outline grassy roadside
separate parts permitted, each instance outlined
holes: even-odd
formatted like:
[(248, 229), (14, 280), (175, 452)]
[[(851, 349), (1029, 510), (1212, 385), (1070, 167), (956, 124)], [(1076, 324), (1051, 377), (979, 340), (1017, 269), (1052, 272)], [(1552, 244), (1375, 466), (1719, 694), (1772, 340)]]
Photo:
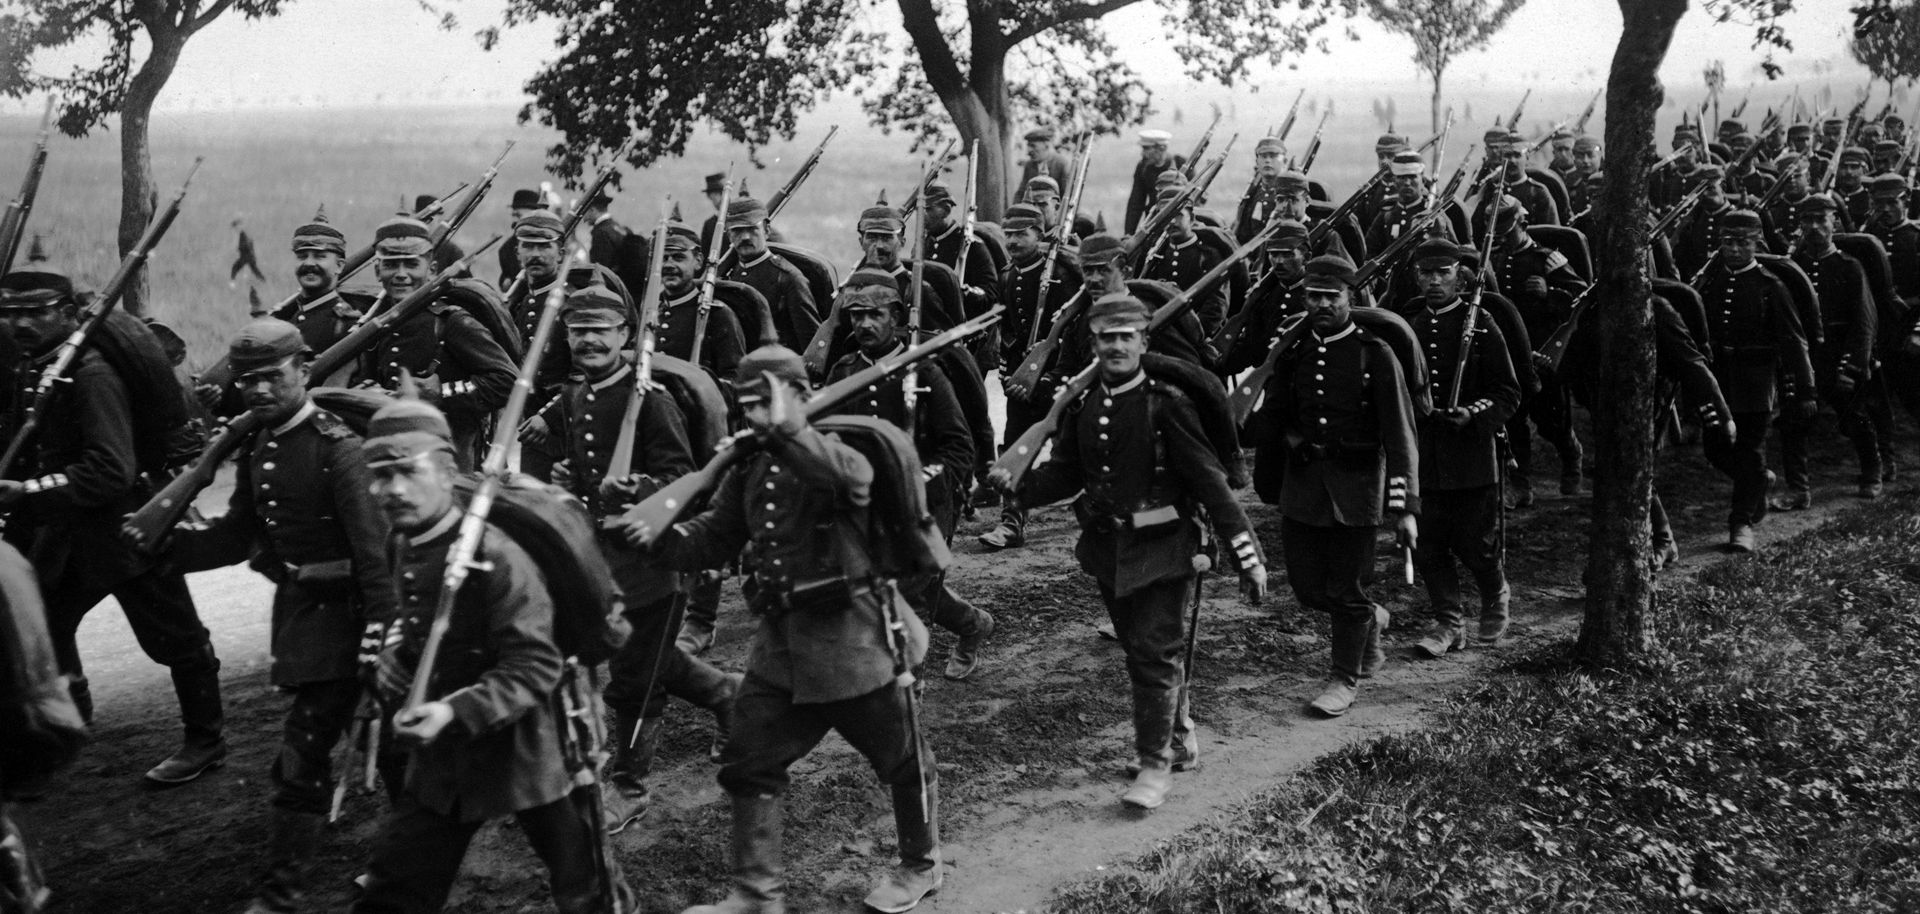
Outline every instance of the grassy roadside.
[(1056, 912), (1453, 911), (1908, 911), (1920, 909), (1920, 712), (1920, 548), (1920, 498), (1908, 493), (1855, 509), (1755, 560), (1724, 563), (1662, 593), (1666, 655), (1631, 674), (1596, 676), (1574, 670), (1559, 646), (1519, 660), (1486, 683), (1451, 698), (1439, 724), (1420, 733), (1365, 742), (1333, 755), (1221, 823), (1194, 831), (1099, 879), (1063, 888), (1052, 907)]

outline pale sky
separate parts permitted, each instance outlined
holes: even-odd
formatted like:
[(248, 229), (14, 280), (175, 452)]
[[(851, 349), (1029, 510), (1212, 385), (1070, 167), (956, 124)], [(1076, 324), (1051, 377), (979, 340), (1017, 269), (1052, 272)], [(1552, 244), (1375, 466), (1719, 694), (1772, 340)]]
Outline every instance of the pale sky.
[[(410, 0), (298, 0), (279, 18), (252, 23), (231, 14), (194, 38), (160, 102), (164, 109), (211, 110), (240, 107), (340, 104), (446, 103), (515, 104), (524, 100), (520, 87), (543, 61), (556, 56), (551, 23), (516, 29), (492, 52), (481, 51), (471, 33), (498, 19), (500, 0), (443, 0), (442, 5), (461, 16), (461, 28), (449, 33)], [(1532, 0), (1487, 49), (1458, 60), (1447, 81), (1463, 91), (1536, 85), (1598, 86), (1619, 36), (1618, 6), (1609, 0)], [(1362, 39), (1352, 43), (1333, 30), (1330, 54), (1310, 52), (1297, 61), (1299, 70), (1268, 70), (1255, 80), (1277, 87), (1338, 83), (1355, 90), (1376, 87), (1409, 93), (1399, 104), (1418, 103), (1420, 75), (1411, 62), (1411, 45), (1364, 22), (1354, 24)], [(1848, 91), (1864, 82), (1864, 72), (1845, 53), (1852, 0), (1801, 0), (1785, 24), (1797, 50), (1780, 58), (1789, 79), (1831, 83)], [(1709, 60), (1724, 60), (1730, 92), (1761, 81), (1749, 26), (1717, 24), (1696, 4), (1683, 21), (1663, 75), (1676, 91), (1691, 94), (1701, 91), (1701, 66)], [(1156, 90), (1186, 87), (1154, 5), (1145, 3), (1108, 17), (1109, 33)], [(42, 70), (63, 70), (66, 62), (97, 49), (74, 49), (39, 63)], [(892, 5), (882, 3), (881, 16), (892, 16)]]

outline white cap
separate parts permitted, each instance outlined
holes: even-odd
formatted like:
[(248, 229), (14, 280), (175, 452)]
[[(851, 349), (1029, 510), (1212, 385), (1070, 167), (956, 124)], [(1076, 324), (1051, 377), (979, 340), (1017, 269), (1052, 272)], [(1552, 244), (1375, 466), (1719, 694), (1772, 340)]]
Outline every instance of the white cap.
[(1139, 139), (1142, 144), (1155, 143), (1168, 143), (1172, 138), (1170, 132), (1157, 129), (1149, 129), (1138, 132)]

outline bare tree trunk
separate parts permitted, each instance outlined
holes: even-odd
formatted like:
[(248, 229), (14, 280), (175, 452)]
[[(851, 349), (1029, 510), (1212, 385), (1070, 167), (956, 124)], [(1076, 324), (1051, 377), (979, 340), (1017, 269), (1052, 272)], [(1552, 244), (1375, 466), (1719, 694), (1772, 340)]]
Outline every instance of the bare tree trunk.
[[(122, 186), (121, 215), (118, 230), (118, 248), (123, 257), (137, 245), (158, 207), (152, 171), (149, 138), (151, 112), (159, 94), (177, 64), (190, 30), (166, 20), (164, 12), (146, 21), (152, 45), (150, 55), (130, 81), (120, 115), (121, 129), (120, 145)], [(132, 315), (145, 315), (149, 299), (149, 277), (144, 266), (130, 278), (121, 305)]]
[(1605, 133), (1608, 173), (1596, 208), (1601, 214), (1596, 262), (1603, 266), (1592, 319), (1599, 321), (1594, 338), (1599, 344), (1597, 389), (1609, 392), (1593, 402), (1596, 470), (1592, 503), (1585, 612), (1576, 651), (1581, 661), (1592, 667), (1620, 668), (1657, 647), (1651, 612), (1655, 590), (1650, 564), (1649, 502), (1653, 468), (1655, 361), (1652, 328), (1650, 264), (1646, 251), (1649, 230), (1647, 185), (1654, 146), (1654, 121), (1663, 97), (1657, 74), (1687, 4), (1686, 0), (1618, 0), (1625, 21), (1608, 80)]
[[(1430, 115), (1431, 133), (1437, 135), (1442, 128), (1442, 101), (1443, 95), (1442, 86), (1444, 70), (1436, 70), (1433, 74), (1433, 88), (1431, 98)], [(1435, 147), (1430, 153), (1433, 167), (1438, 168), (1439, 145), (1437, 143)]]

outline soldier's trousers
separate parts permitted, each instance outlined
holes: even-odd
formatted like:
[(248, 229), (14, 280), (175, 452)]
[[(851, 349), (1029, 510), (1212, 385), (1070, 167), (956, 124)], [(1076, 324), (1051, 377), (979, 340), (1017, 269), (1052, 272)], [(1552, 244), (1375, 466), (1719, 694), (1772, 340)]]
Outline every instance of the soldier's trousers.
[[(435, 812), (406, 799), (391, 814), (378, 837), (368, 869), (369, 881), (365, 892), (351, 907), (353, 914), (434, 914), (443, 908), (471, 840), (485, 822), (469, 822)], [(515, 813), (513, 818), (549, 871), (549, 884), (557, 909), (564, 914), (599, 914), (600, 875), (597, 869), (593, 831), (600, 823), (589, 823), (569, 796)]]
[[(974, 634), (982, 619), (981, 612), (949, 585), (946, 575), (942, 574), (900, 583), (902, 594), (917, 612), (923, 612), (930, 622), (963, 637)], [(926, 483), (928, 508), (947, 543), (951, 543), (959, 512), (956, 482), (959, 478), (950, 469)]]
[(1767, 476), (1765, 445), (1772, 416), (1771, 412), (1743, 412), (1733, 414), (1739, 437), (1730, 443), (1721, 435), (1706, 435), (1703, 442), (1703, 451), (1709, 462), (1732, 481), (1733, 487), (1728, 516), (1729, 529), (1756, 523), (1766, 514)]
[[(1044, 417), (1051, 405), (1049, 400), (1036, 396), (1028, 400), (1021, 400), (1010, 397), (1006, 399), (1006, 426), (1002, 435), (1001, 452), (1005, 453), (1021, 435)], [(1014, 500), (1009, 499), (1002, 510), (1001, 521), (1023, 530), (1029, 513), (1027, 509), (1015, 506)]]
[(1574, 429), (1571, 397), (1567, 386), (1555, 383), (1545, 383), (1539, 392), (1521, 404), (1509, 420), (1507, 426), (1512, 455), (1516, 465), (1512, 478), (1515, 487), (1523, 487), (1531, 483), (1534, 464), (1533, 434), (1529, 422), (1538, 427), (1539, 433), (1557, 452), (1563, 477), (1575, 475), (1580, 471), (1582, 448)]
[(933, 768), (931, 753), (922, 758), (908, 718), (907, 697), (897, 682), (853, 698), (827, 703), (795, 704), (791, 693), (749, 671), (735, 699), (729, 735), (718, 780), (723, 789), (734, 795), (777, 796), (789, 786), (789, 767), (810, 752), (832, 729), (865, 757), (882, 782), (893, 785), (917, 783), (922, 765)]
[(1509, 600), (1509, 590), (1497, 549), (1498, 525), (1501, 497), (1496, 484), (1466, 489), (1424, 491), (1419, 540), (1413, 559), (1425, 584), (1438, 625), (1451, 628), (1463, 624), (1463, 600), (1459, 566), (1465, 566), (1480, 595), (1483, 623), (1505, 618)]
[(626, 644), (609, 662), (607, 683), (602, 698), (613, 711), (639, 718), (663, 716), (669, 695), (703, 705), (724, 688), (727, 674), (680, 648), (676, 642), (683, 618), (686, 596), (678, 594), (626, 612), (633, 630)]
[(1375, 606), (1365, 588), (1372, 575), (1376, 544), (1376, 529), (1372, 526), (1317, 526), (1282, 517), (1282, 543), (1289, 583), (1298, 601), (1307, 608), (1327, 612), (1331, 618), (1332, 631), (1331, 674), (1351, 684), (1357, 683), (1367, 643), (1367, 630), (1374, 620)]
[(1116, 596), (1110, 585), (1099, 583), (1101, 595), (1123, 650), (1130, 684), (1137, 754), (1142, 758), (1172, 759), (1170, 733), (1177, 728), (1189, 733), (1193, 725), (1183, 698), (1186, 675), (1184, 664), (1185, 612), (1196, 582), (1195, 576), (1189, 575), (1148, 585), (1123, 596)]
[[(363, 691), (358, 679), (349, 678), (298, 684), (290, 689), (293, 699), (283, 725), (282, 742), (269, 770), (274, 789), (272, 805), (302, 813), (323, 814), (329, 811), (333, 781), (331, 754), (340, 737), (351, 725)], [(354, 772), (341, 772), (342, 777), (354, 777)]]
[[(1863, 483), (1879, 483), (1881, 471), (1881, 454), (1877, 431), (1867, 412), (1868, 390), (1864, 384), (1850, 394), (1841, 394), (1829, 385), (1823, 385), (1820, 392), (1823, 403), (1833, 408), (1838, 420), (1838, 430), (1853, 443), (1860, 468), (1858, 482)], [(1819, 414), (1804, 420), (1788, 412), (1778, 418), (1785, 483), (1788, 490), (1807, 491), (1812, 487), (1809, 459), (1812, 440), (1821, 421)]]
[(110, 594), (117, 600), (143, 652), (156, 663), (178, 670), (196, 669), (209, 664), (217, 666), (207, 629), (202, 624), (182, 573), (161, 573), (146, 560), (136, 556), (111, 533), (91, 526), (81, 530), (42, 529), (29, 553), (41, 581), (50, 633), (61, 671), (70, 676), (84, 675), (77, 645), (77, 631), (87, 613)]

